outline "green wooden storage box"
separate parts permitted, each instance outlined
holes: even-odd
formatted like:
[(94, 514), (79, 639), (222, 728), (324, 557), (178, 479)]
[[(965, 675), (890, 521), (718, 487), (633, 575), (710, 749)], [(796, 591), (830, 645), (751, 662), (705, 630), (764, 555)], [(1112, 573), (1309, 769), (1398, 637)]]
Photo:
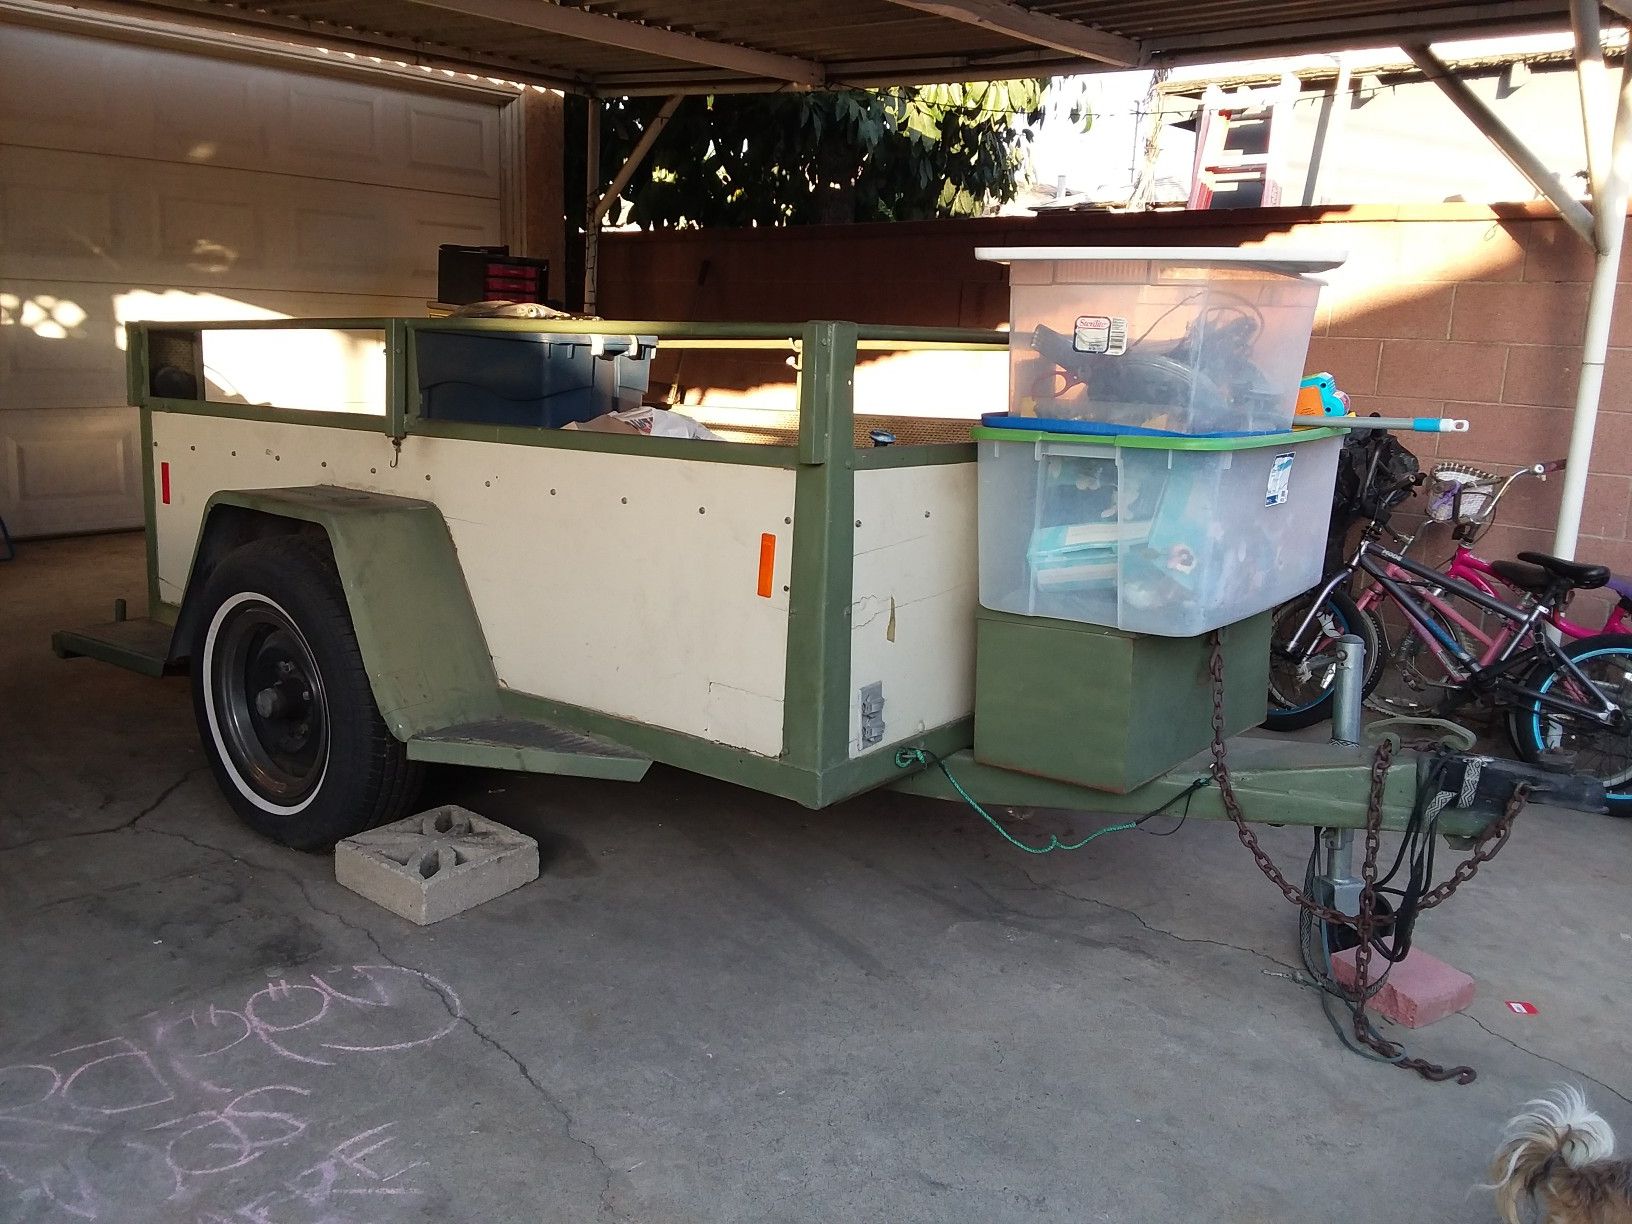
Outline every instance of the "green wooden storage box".
[[(1143, 784), (1208, 746), (1212, 737), (1208, 637), (1174, 638), (1140, 635), (1074, 622), (1014, 615), (982, 609), (977, 612), (977, 667), (974, 754), (986, 764), (1121, 794)], [(1223, 629), (1227, 734), (1234, 734), (1262, 723), (1266, 707), (1270, 613), (1264, 613)]]

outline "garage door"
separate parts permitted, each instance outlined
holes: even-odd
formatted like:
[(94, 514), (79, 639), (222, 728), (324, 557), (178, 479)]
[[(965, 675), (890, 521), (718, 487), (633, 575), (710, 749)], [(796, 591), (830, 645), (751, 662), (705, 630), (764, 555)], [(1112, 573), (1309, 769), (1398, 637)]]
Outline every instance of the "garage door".
[(137, 422), (125, 399), (121, 323), (130, 319), (422, 313), (434, 293), (437, 244), (500, 241), (500, 97), (415, 90), (367, 78), (323, 74), (0, 23), (0, 302), (0, 513), (18, 536), (130, 527), (142, 522)]

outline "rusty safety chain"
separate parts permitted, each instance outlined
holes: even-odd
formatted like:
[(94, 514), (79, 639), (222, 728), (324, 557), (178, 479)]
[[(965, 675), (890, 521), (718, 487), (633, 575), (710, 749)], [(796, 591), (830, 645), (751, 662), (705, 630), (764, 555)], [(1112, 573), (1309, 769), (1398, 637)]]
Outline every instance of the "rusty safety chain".
[[(1210, 636), (1209, 668), (1212, 703), (1212, 777), (1239, 838), (1266, 877), (1295, 905), (1327, 924), (1356, 931), (1356, 979), (1351, 994), (1355, 1038), (1386, 1059), (1433, 1081), (1455, 1080), (1459, 1084), (1471, 1083), (1477, 1073), (1469, 1066), (1446, 1067), (1405, 1055), (1402, 1047), (1377, 1033), (1365, 1016), (1376, 914), (1376, 879), (1381, 840), (1383, 799), (1394, 750), (1392, 739), (1379, 741), (1371, 766), (1365, 820), (1365, 852), (1361, 868), (1363, 885), (1356, 917), (1320, 904), (1289, 882), (1263, 849), (1246, 821), (1229, 776), (1225, 738), (1222, 639), (1217, 629)], [(1507, 844), (1515, 819), (1525, 805), (1530, 788), (1524, 783), (1517, 784), (1501, 818), (1486, 829), (1467, 859), (1459, 863), (1447, 880), (1422, 895), (1417, 909), (1432, 908), (1446, 900)]]

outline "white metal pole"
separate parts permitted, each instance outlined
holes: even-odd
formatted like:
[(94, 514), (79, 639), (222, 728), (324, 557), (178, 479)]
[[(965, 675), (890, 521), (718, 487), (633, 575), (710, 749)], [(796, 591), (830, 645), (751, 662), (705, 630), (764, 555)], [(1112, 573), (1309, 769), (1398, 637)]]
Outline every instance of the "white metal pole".
[[(665, 100), (655, 117), (651, 121), (611, 182), (592, 208), (590, 218), (592, 224), (597, 224), (604, 219), (619, 195), (632, 180), (639, 167), (683, 100), (682, 95), (674, 95)], [(591, 188), (593, 200), (594, 183)]]
[(1603, 51), (1598, 0), (1571, 0), (1570, 6), (1576, 68), (1591, 197), (1595, 202), (1602, 199), (1609, 159), (1608, 132), (1605, 127), (1608, 116), (1608, 80)]
[(1602, 196), (1593, 202), (1597, 252), (1590, 291), (1579, 379), (1566, 469), (1563, 474), (1560, 510), (1553, 543), (1553, 553), (1563, 557), (1575, 557), (1594, 439), (1622, 251), (1628, 197), (1632, 190), (1632, 58), (1623, 62), (1610, 159)]
[(1413, 63), (1422, 71), (1558, 210), (1562, 218), (1587, 242), (1594, 242), (1592, 212), (1575, 197), (1573, 192), (1547, 164), (1517, 136), (1469, 86), (1449, 69), (1427, 45), (1409, 44), (1402, 48)]
[[(1351, 93), (1352, 74), (1348, 54), (1340, 52), (1335, 56), (1337, 71), (1332, 100), (1332, 108), (1319, 160), (1320, 171), (1324, 175), (1328, 166), (1342, 167), (1342, 146), (1349, 112), (1352, 106)], [(1330, 187), (1322, 190), (1317, 182), (1314, 186), (1314, 204), (1339, 203)]]
[(598, 241), (601, 217), (592, 211), (592, 203), (599, 197), (601, 114), (600, 98), (592, 97), (588, 101), (586, 128), (586, 185), (585, 190), (586, 210), (584, 280), (584, 313), (594, 315), (597, 309), (598, 269)]

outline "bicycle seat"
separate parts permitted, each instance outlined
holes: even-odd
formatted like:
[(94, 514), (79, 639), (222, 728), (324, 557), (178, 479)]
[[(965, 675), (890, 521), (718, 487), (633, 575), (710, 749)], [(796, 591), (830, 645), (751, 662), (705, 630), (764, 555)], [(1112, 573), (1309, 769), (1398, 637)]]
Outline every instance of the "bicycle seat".
[(1606, 566), (1583, 564), (1536, 552), (1525, 551), (1518, 554), (1519, 560), (1537, 566), (1574, 587), (1582, 589), (1602, 588), (1609, 580), (1610, 572)]
[(1518, 561), (1500, 560), (1491, 563), (1491, 570), (1505, 582), (1517, 589), (1534, 594), (1544, 593), (1552, 587), (1557, 580), (1545, 570), (1537, 566)]

